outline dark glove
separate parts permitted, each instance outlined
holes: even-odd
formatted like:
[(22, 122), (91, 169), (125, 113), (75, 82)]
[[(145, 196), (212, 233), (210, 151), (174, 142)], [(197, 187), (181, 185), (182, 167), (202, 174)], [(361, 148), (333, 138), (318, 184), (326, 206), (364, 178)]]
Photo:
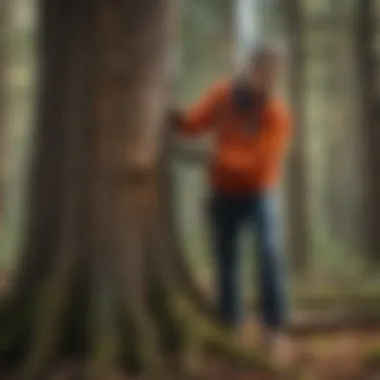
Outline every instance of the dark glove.
[(168, 111), (167, 118), (167, 122), (170, 129), (174, 130), (178, 130), (184, 121), (184, 116), (182, 112), (178, 109), (171, 109)]

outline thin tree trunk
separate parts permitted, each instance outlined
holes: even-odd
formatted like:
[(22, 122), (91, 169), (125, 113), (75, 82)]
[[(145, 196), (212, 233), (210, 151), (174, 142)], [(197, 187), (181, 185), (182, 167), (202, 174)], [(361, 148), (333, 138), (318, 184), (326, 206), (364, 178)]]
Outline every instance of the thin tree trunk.
[(290, 254), (294, 269), (299, 272), (304, 271), (307, 267), (309, 247), (309, 205), (308, 172), (307, 141), (305, 121), (304, 81), (305, 79), (305, 47), (303, 39), (303, 15), (301, 7), (301, 2), (298, 0), (290, 0), (285, 2), (290, 48), (290, 94), (293, 105), (294, 113), (294, 137), (291, 154), (289, 160), (289, 174), (287, 180), (287, 207), (288, 229), (287, 233), (289, 256)]
[(7, 20), (9, 5), (10, 5), (8, 1), (3, 1), (0, 5), (0, 227), (2, 223), (5, 204), (5, 161), (6, 159), (4, 150), (7, 118), (7, 97), (6, 78), (7, 56), (6, 40), (7, 36), (7, 31), (6, 29), (8, 24)]
[(380, 227), (379, 229), (380, 201), (379, 197), (380, 191), (380, 179), (378, 174), (380, 162), (380, 152), (379, 147), (380, 139), (379, 118), (379, 104), (377, 90), (377, 61), (375, 51), (375, 28), (376, 24), (375, 13), (375, 3), (371, 0), (364, 0), (357, 3), (356, 12), (356, 41), (357, 45), (356, 54), (358, 60), (359, 98), (361, 113), (361, 128), (363, 135), (363, 140), (365, 145), (363, 150), (365, 166), (364, 175), (364, 179), (366, 183), (366, 191), (365, 204), (367, 216), (367, 230), (368, 250), (371, 257), (378, 261), (380, 257)]
[(223, 57), (226, 64), (226, 68), (228, 72), (235, 73), (236, 69), (235, 38), (235, 11), (234, 7), (236, 6), (235, 2), (231, 0), (224, 0), (220, 3), (222, 15), (222, 26), (221, 37), (223, 50), (224, 54)]

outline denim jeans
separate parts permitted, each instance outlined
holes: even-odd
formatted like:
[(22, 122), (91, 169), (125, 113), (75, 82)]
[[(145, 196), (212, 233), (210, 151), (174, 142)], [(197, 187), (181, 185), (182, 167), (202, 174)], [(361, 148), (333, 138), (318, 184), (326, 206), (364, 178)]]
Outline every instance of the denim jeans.
[(238, 251), (238, 238), (242, 228), (248, 225), (255, 235), (257, 244), (259, 285), (259, 305), (263, 321), (269, 328), (274, 329), (281, 328), (285, 324), (286, 314), (285, 268), (283, 254), (278, 237), (280, 231), (277, 218), (277, 209), (274, 196), (269, 191), (248, 196), (231, 196), (214, 193), (211, 200), (211, 221), (215, 256), (217, 269), (216, 278), (216, 285), (218, 309), (222, 321), (231, 327), (235, 327), (240, 324), (242, 317), (242, 278), (240, 268), (240, 255)]

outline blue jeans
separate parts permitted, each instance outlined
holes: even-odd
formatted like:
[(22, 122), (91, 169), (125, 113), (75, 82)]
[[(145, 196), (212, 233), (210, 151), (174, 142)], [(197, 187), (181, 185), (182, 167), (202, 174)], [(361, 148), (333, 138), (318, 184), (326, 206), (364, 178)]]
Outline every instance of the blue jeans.
[(231, 196), (214, 193), (211, 202), (211, 220), (213, 235), (213, 240), (217, 266), (216, 283), (218, 310), (222, 321), (232, 327), (239, 325), (242, 318), (242, 301), (240, 265), (240, 256), (237, 249), (239, 233), (247, 222), (255, 233), (258, 249), (259, 299), (263, 322), (270, 328), (274, 329), (284, 327), (286, 316), (285, 266), (283, 262), (283, 256), (278, 238), (279, 228), (276, 214), (277, 210), (274, 197), (271, 193), (264, 192), (247, 196)]

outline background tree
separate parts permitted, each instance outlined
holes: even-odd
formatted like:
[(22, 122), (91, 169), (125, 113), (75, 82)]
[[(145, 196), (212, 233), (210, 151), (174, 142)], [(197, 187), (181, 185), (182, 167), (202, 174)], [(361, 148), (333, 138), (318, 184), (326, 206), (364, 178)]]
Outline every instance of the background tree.
[(369, 0), (365, 0), (357, 4), (356, 29), (356, 54), (358, 66), (359, 91), (360, 111), (360, 120), (364, 145), (364, 159), (365, 163), (364, 176), (366, 183), (366, 196), (365, 203), (367, 215), (367, 221), (366, 225), (368, 248), (369, 252), (377, 259), (380, 252), (380, 237), (379, 222), (380, 204), (379, 200), (380, 184), (380, 180), (378, 174), (377, 175), (380, 162), (380, 154), (378, 146), (380, 140), (379, 123), (379, 103), (377, 79), (378, 77), (378, 60), (375, 52), (376, 46), (376, 29), (375, 25), (377, 20), (375, 2)]
[(286, 201), (288, 222), (287, 227), (288, 251), (292, 260), (293, 268), (297, 271), (302, 271), (307, 268), (308, 252), (310, 247), (309, 234), (309, 222), (310, 216), (309, 212), (308, 163), (308, 150), (307, 128), (305, 122), (305, 67), (306, 61), (304, 39), (304, 28), (303, 24), (304, 20), (303, 9), (299, 0), (285, 2), (284, 6), (288, 31), (289, 44), (290, 50), (290, 75), (289, 79), (290, 89), (290, 98), (293, 104), (294, 120), (294, 138), (289, 159), (289, 170), (287, 180), (287, 197)]
[(7, 72), (6, 74), (7, 60), (7, 45), (6, 41), (8, 34), (6, 30), (9, 4), (9, 1), (5, 1), (0, 4), (0, 80), (0, 226), (2, 227), (4, 208), (5, 184), (5, 160), (6, 158), (4, 153), (5, 143), (6, 117), (7, 109), (6, 82)]

